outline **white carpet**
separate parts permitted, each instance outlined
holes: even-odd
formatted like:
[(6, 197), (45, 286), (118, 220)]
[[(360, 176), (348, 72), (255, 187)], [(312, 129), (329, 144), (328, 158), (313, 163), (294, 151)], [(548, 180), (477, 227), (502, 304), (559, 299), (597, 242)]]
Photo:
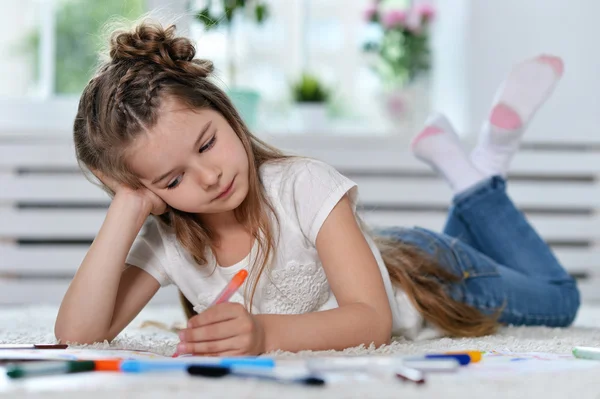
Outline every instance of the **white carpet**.
[[(473, 380), (462, 378), (458, 380), (452, 375), (434, 375), (425, 386), (419, 388), (393, 381), (333, 385), (325, 388), (307, 388), (244, 380), (207, 380), (172, 374), (136, 376), (103, 375), (85, 379), (77, 376), (54, 377), (16, 383), (0, 380), (0, 393), (12, 397), (66, 397), (70, 394), (79, 398), (81, 390), (94, 392), (93, 397), (130, 397), (139, 395), (145, 397), (164, 397), (170, 391), (178, 397), (206, 397), (251, 398), (336, 397), (378, 398), (391, 397), (414, 398), (448, 397), (473, 398), (519, 397), (536, 398), (566, 397), (576, 392), (578, 399), (600, 397), (600, 385), (597, 385), (600, 368), (600, 361), (597, 368), (575, 371), (527, 374), (519, 376), (513, 375), (500, 378)], [(537, 352), (570, 353), (574, 346), (600, 346), (600, 306), (583, 306), (574, 327), (567, 329), (510, 327), (504, 328), (496, 335), (477, 339), (442, 339), (419, 342), (397, 339), (390, 345), (379, 349), (358, 347), (345, 350), (344, 354), (413, 354), (465, 349), (488, 350), (504, 350), (518, 352)], [(144, 320), (155, 320), (170, 324), (183, 321), (183, 315), (178, 307), (152, 307), (144, 310), (112, 344), (97, 344), (93, 347), (111, 347), (149, 350), (166, 355), (172, 354), (178, 341), (175, 334), (155, 328), (139, 328)], [(56, 311), (55, 307), (0, 308), (0, 343), (54, 342), (53, 327)], [(279, 352), (275, 355), (287, 358), (298, 356), (331, 355), (335, 352), (305, 352), (297, 354)]]

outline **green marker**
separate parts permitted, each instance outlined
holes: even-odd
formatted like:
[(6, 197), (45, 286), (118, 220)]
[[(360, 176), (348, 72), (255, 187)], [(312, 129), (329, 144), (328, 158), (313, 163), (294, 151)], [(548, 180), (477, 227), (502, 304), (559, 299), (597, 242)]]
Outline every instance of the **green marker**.
[(575, 357), (581, 359), (596, 360), (600, 360), (600, 348), (584, 347), (575, 347), (572, 352), (574, 356)]
[(95, 367), (95, 361), (41, 361), (37, 362), (31, 362), (20, 364), (7, 365), (7, 376), (14, 379), (38, 376), (57, 375), (89, 371), (93, 371)]

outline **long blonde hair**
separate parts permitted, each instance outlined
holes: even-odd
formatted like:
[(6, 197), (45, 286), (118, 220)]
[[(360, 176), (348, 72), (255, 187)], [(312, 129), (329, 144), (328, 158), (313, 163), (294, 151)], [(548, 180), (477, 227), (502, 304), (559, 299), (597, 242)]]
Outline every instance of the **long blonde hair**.
[[(258, 281), (265, 270), (274, 251), (274, 228), (271, 224), (271, 216), (278, 223), (258, 175), (259, 168), (265, 163), (285, 160), (290, 157), (259, 139), (251, 133), (224, 92), (210, 80), (214, 67), (210, 61), (195, 59), (195, 48), (189, 40), (175, 35), (175, 25), (164, 27), (150, 20), (143, 20), (130, 29), (118, 29), (113, 32), (110, 39), (109, 59), (99, 66), (95, 75), (83, 91), (74, 124), (74, 139), (77, 157), (82, 167), (99, 171), (133, 188), (143, 188), (142, 184), (126, 163), (126, 150), (136, 136), (156, 124), (161, 100), (167, 97), (174, 98), (193, 109), (212, 109), (223, 115), (241, 141), (248, 155), (249, 169), (249, 193), (235, 212), (236, 218), (258, 242), (258, 255), (249, 271), (250, 278), (246, 294), (251, 308)], [(496, 325), (494, 319), (448, 296), (441, 282), (458, 281), (457, 277), (443, 269), (416, 249), (395, 241), (378, 238), (377, 241), (394, 283), (402, 286), (424, 317), (453, 335), (471, 336), (491, 333)], [(158, 217), (161, 223), (171, 227), (182, 246), (189, 252), (200, 267), (207, 265), (206, 252), (215, 238), (213, 232), (194, 215), (170, 208), (166, 213)], [(195, 314), (191, 304), (180, 292), (180, 298), (188, 318)]]

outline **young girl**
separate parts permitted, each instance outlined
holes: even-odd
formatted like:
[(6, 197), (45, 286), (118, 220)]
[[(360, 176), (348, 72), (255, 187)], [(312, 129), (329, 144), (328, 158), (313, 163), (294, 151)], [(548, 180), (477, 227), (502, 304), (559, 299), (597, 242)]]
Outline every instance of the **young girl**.
[[(527, 123), (552, 90), (562, 73), (562, 61), (553, 57), (539, 57), (520, 64), (511, 72), (495, 103), (490, 118), (470, 159), (465, 155), (450, 124), (441, 116), (433, 118), (413, 142), (416, 155), (436, 168), (450, 183), (456, 195), (443, 235), (419, 228), (385, 230), (371, 236), (355, 215), (358, 192), (354, 183), (320, 161), (286, 156), (250, 133), (225, 94), (211, 82), (212, 63), (195, 59), (195, 49), (187, 39), (175, 36), (174, 28), (143, 21), (131, 31), (116, 31), (111, 39), (110, 60), (103, 64), (82, 94), (74, 126), (76, 153), (83, 167), (95, 173), (113, 197), (105, 221), (70, 286), (59, 311), (54, 332), (60, 341), (89, 342), (114, 339), (163, 285), (176, 284), (181, 294), (190, 323), (181, 333), (177, 352), (219, 356), (258, 354), (278, 349), (291, 351), (341, 349), (362, 344), (386, 344), (394, 334), (417, 340), (444, 335), (477, 336), (492, 333), (499, 324), (566, 326), (573, 321), (580, 302), (576, 284), (555, 259), (551, 251), (506, 195), (504, 176)], [(249, 272), (249, 279), (228, 303), (209, 306), (233, 275), (243, 268)]]

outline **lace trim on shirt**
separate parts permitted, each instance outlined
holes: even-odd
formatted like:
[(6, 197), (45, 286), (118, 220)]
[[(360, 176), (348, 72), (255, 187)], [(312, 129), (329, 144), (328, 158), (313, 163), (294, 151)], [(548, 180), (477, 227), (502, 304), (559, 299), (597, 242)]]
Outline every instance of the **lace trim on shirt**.
[(267, 280), (262, 303), (260, 307), (264, 313), (277, 314), (302, 314), (318, 310), (328, 299), (330, 294), (328, 282), (323, 268), (312, 262), (302, 264), (291, 260), (285, 267), (271, 271), (271, 278)]

